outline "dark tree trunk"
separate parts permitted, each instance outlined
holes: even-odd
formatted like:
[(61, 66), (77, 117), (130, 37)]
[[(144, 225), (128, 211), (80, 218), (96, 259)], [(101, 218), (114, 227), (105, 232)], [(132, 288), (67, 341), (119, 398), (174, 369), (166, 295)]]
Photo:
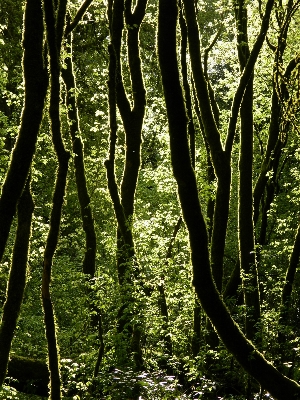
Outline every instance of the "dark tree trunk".
[(70, 131), (74, 156), (75, 175), (79, 202), (80, 206), (83, 227), (86, 238), (86, 249), (83, 264), (83, 272), (93, 277), (95, 273), (96, 241), (96, 235), (90, 202), (90, 198), (88, 192), (86, 179), (84, 162), (83, 145), (80, 134), (80, 130), (78, 110), (76, 102), (76, 87), (75, 78), (73, 70), (72, 57), (72, 34), (70, 33), (68, 44), (71, 47), (68, 47), (69, 56), (65, 60), (66, 68), (62, 70), (62, 76), (66, 85), (67, 95), (66, 103), (68, 110), (68, 115)]
[[(140, 343), (140, 327), (132, 324), (132, 315), (129, 311), (130, 305), (134, 300), (133, 287), (132, 283), (134, 276), (139, 280), (138, 264), (136, 258), (132, 236), (132, 229), (134, 210), (134, 200), (140, 164), (141, 134), (146, 102), (139, 52), (139, 29), (145, 14), (147, 0), (138, 0), (133, 13), (131, 0), (115, 0), (112, 7), (107, 11), (110, 19), (111, 43), (112, 43), (110, 69), (115, 65), (115, 74), (110, 70), (110, 91), (111, 135), (110, 156), (106, 163), (109, 188), (116, 214), (118, 224), (117, 243), (117, 266), (123, 306), (119, 309), (119, 332), (125, 335), (125, 341), (129, 341), (129, 335), (131, 335), (131, 344), (128, 349), (134, 356), (136, 369), (140, 370), (143, 364)], [(124, 170), (119, 194), (114, 175), (114, 150), (116, 142), (116, 122), (114, 100), (119, 108), (125, 131), (125, 137), (126, 145)], [(132, 109), (126, 93), (122, 80), (120, 52), (122, 35), (124, 24), (124, 16), (127, 28), (127, 38), (128, 60), (132, 88), (133, 102)], [(127, 333), (123, 330), (127, 326)]]
[(24, 189), (18, 205), (18, 223), (13, 253), (12, 264), (9, 277), (6, 296), (0, 328), (0, 387), (2, 386), (6, 373), (11, 345), (16, 327), (26, 283), (26, 275), (29, 247), (29, 242), (31, 234), (31, 222), (34, 205), (30, 191), (29, 177), (27, 183)]
[[(200, 128), (203, 138), (206, 150), (207, 166), (207, 183), (211, 186), (215, 183), (216, 179), (214, 168), (212, 163), (210, 151), (208, 142), (205, 133), (198, 102), (197, 95), (196, 95), (194, 86), (193, 84), (194, 106), (195, 110), (198, 120)], [(214, 197), (210, 194), (207, 204), (207, 213), (206, 211), (209, 237), (209, 241), (211, 242), (214, 215), (215, 201)], [(215, 117), (216, 123), (219, 124), (218, 119), (218, 113)]]
[[(253, 76), (251, 76), (245, 91), (240, 110), (241, 125), (240, 142), (239, 171), (239, 199), (238, 214), (239, 250), (240, 266), (246, 310), (245, 326), (247, 339), (254, 340), (257, 332), (260, 315), (260, 304), (258, 283), (255, 246), (253, 216), (252, 168), (253, 156)], [(248, 43), (247, 25), (248, 19), (246, 6), (244, 0), (240, 0), (236, 5), (236, 20), (238, 35), (238, 53), (241, 73), (244, 70), (250, 55)]]
[(48, 359), (50, 375), (50, 395), (52, 400), (61, 400), (61, 383), (59, 367), (59, 352), (57, 343), (54, 311), (50, 293), (51, 272), (52, 268), (54, 254), (57, 246), (63, 205), (67, 180), (68, 164), (70, 154), (65, 149), (62, 138), (59, 105), (60, 107), (60, 53), (63, 34), (66, 11), (66, 0), (60, 1), (55, 11), (52, 0), (44, 0), (44, 8), (47, 31), (47, 41), (50, 59), (51, 84), (49, 113), (51, 124), (52, 139), (58, 162), (58, 167), (53, 197), (52, 207), (50, 219), (50, 227), (45, 248), (43, 268), (42, 291), (42, 297), (46, 335), (48, 346)]
[[(163, 319), (162, 328), (162, 338), (166, 352), (169, 358), (173, 356), (173, 348), (169, 325), (169, 315), (167, 301), (165, 293), (165, 285), (164, 280), (165, 276), (162, 274), (160, 283), (158, 285), (159, 296), (158, 303), (160, 309), (160, 313)], [(172, 252), (177, 234), (182, 224), (182, 219), (180, 216), (174, 228), (173, 234), (170, 241), (166, 254), (166, 268), (169, 264), (169, 261), (172, 257)]]
[(43, 33), (44, 35), (42, 9), (40, 0), (27, 0), (25, 8), (23, 35), (23, 47), (24, 51), (23, 60), (23, 71), (25, 87), (25, 96), (24, 107), (22, 113), (20, 128), (16, 144), (12, 153), (10, 165), (2, 187), (0, 202), (0, 260), (2, 259), (11, 224), (16, 211), (16, 206), (25, 185), (34, 153), (38, 134), (42, 118), (48, 83), (47, 71), (43, 57)]
[[(288, 267), (282, 292), (281, 301), (281, 309), (279, 319), (279, 329), (278, 338), (281, 345), (283, 345), (287, 340), (287, 336), (282, 328), (288, 324), (288, 315), (290, 307), (291, 302), (291, 298), (294, 281), (297, 269), (299, 263), (300, 251), (300, 226), (299, 224), (297, 231), (292, 252), (289, 263), (289, 267)], [(281, 357), (283, 356), (281, 353)]]
[[(191, 166), (187, 136), (187, 125), (184, 102), (177, 62), (176, 46), (177, 4), (175, 0), (160, 0), (159, 5), (158, 28), (158, 51), (169, 126), (171, 151), (171, 156), (173, 171), (178, 187), (178, 191), (184, 219), (189, 233), (193, 271), (193, 283), (201, 304), (228, 350), (232, 353), (245, 370), (275, 397), (281, 400), (300, 397), (300, 386), (295, 382), (280, 374), (246, 338), (231, 317), (221, 298), (212, 278), (208, 245), (208, 236), (198, 197), (198, 191), (194, 172)], [(269, 2), (267, 6), (272, 6), (273, 2)]]
[(181, 72), (183, 81), (183, 85), (185, 97), (185, 101), (187, 113), (188, 121), (188, 129), (190, 149), (192, 166), (195, 168), (195, 129), (193, 119), (192, 108), (191, 93), (190, 86), (188, 80), (188, 73), (187, 66), (188, 64), (186, 54), (187, 56), (187, 47), (188, 43), (187, 38), (187, 29), (184, 17), (183, 16), (183, 11), (180, 7), (180, 14), (179, 18), (181, 33), (181, 56), (180, 60), (181, 64)]
[(100, 344), (98, 351), (97, 359), (96, 362), (93, 375), (95, 377), (97, 377), (102, 361), (104, 354), (104, 343), (103, 332), (102, 315), (101, 315), (98, 310), (99, 321), (98, 322), (98, 333)]
[(192, 348), (192, 353), (194, 357), (198, 356), (200, 350), (201, 340), (201, 307), (199, 301), (199, 300), (195, 295), (195, 303), (193, 313), (193, 327)]
[[(76, 26), (74, 21), (78, 22), (84, 13), (91, 2), (89, 0), (84, 3), (85, 7), (83, 11), (82, 6), (77, 13), (73, 22), (67, 24), (65, 37), (67, 33), (68, 50), (69, 56), (65, 60), (66, 68), (62, 69), (62, 75), (67, 91), (66, 101), (70, 131), (72, 142), (72, 147), (74, 158), (75, 176), (80, 207), (83, 229), (85, 233), (86, 241), (85, 240), (86, 248), (83, 264), (83, 273), (88, 275), (90, 278), (94, 278), (96, 270), (96, 234), (88, 190), (84, 162), (84, 151), (82, 139), (81, 139), (79, 115), (76, 98), (76, 84), (75, 75), (73, 70), (72, 49), (72, 31)], [(104, 354), (104, 345), (102, 321), (102, 315), (98, 307), (92, 305), (92, 311), (96, 312), (96, 317), (91, 319), (93, 324), (97, 323), (100, 343), (99, 349), (94, 371), (94, 376), (97, 376)], [(80, 13), (80, 18), (78, 16)]]
[[(291, 75), (297, 64), (297, 58), (290, 61), (284, 73), (279, 88), (273, 80), (273, 86), (271, 108), (271, 114), (269, 127), (268, 140), (266, 150), (259, 175), (255, 185), (253, 197), (254, 199), (254, 224), (256, 225), (259, 218), (260, 206), (267, 183), (269, 180), (268, 174), (279, 161), (281, 155), (281, 151), (285, 144), (282, 140), (283, 137), (287, 138), (289, 124), (282, 124), (284, 116), (283, 117), (284, 112), (280, 103), (281, 100), (287, 100), (288, 96), (287, 83)], [(286, 41), (289, 28), (291, 21), (293, 2), (288, 2), (284, 15), (285, 15), (285, 19), (279, 27), (278, 42), (275, 49), (273, 70), (275, 77), (278, 72), (278, 68), (282, 66), (284, 53), (286, 48)], [(264, 229), (267, 222), (267, 217), (264, 213), (261, 218), (264, 219), (262, 228)], [(280, 134), (280, 125), (284, 128), (281, 136)], [(273, 199), (269, 199), (269, 203), (273, 201)]]

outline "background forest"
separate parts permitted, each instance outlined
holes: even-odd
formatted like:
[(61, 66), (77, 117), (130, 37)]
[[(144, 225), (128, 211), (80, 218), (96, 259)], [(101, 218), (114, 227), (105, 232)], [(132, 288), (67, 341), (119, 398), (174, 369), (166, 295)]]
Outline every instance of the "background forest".
[(0, 174), (2, 187), (0, 201), (0, 371), (1, 399), (51, 398), (90, 399), (300, 399), (300, 277), (297, 270), (300, 252), (300, 172), (299, 101), (300, 97), (299, 0), (197, 0), (92, 0), (30, 0), (22, 1), (0, 0)]

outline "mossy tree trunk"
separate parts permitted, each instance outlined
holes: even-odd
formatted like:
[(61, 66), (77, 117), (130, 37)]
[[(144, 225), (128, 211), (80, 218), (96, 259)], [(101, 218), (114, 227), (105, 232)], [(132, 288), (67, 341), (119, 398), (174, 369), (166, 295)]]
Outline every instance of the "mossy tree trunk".
[[(293, 287), (297, 269), (299, 264), (300, 252), (300, 226), (299, 224), (296, 234), (292, 251), (289, 262), (289, 265), (286, 274), (281, 297), (281, 305), (278, 323), (278, 340), (280, 348), (279, 349), (279, 355), (278, 359), (279, 363), (279, 368), (283, 370), (284, 364), (287, 360), (291, 350), (292, 344), (289, 339), (289, 329), (287, 330), (289, 323), (289, 313), (291, 306), (291, 299)], [(293, 368), (288, 368), (289, 375), (292, 369)]]
[[(115, 170), (115, 156), (117, 137), (116, 97), (116, 58), (113, 46), (110, 44), (108, 48), (110, 56), (109, 67), (109, 78), (108, 82), (109, 94), (109, 108), (110, 130), (110, 137), (109, 154), (108, 158), (105, 162), (105, 166), (107, 171), (107, 179), (108, 187), (113, 204), (119, 230), (124, 242), (128, 244), (127, 253), (128, 258), (131, 262), (127, 264), (127, 273), (126, 277), (127, 283), (120, 279), (120, 273), (118, 270), (119, 276), (119, 283), (121, 287), (123, 285), (125, 290), (131, 286), (130, 280), (133, 276), (131, 268), (131, 264), (135, 257), (135, 253), (132, 232), (126, 218), (119, 191), (119, 188), (116, 181)], [(124, 312), (125, 308), (129, 306), (128, 299), (132, 301), (129, 296), (130, 293), (127, 293), (127, 298), (122, 298), (123, 304), (119, 312), (119, 314)], [(124, 319), (121, 322), (122, 315), (119, 315), (119, 331), (123, 323)], [(130, 356), (132, 348), (128, 348), (128, 342), (126, 346)], [(129, 328), (132, 333), (132, 327), (129, 320)], [(128, 313), (126, 316), (129, 319)]]
[[(254, 223), (256, 226), (259, 219), (260, 210), (262, 212), (259, 244), (264, 245), (265, 234), (267, 222), (267, 213), (274, 198), (274, 194), (266, 193), (267, 200), (264, 202), (264, 192), (268, 191), (267, 184), (272, 185), (272, 181), (276, 180), (277, 171), (279, 160), (282, 154), (282, 149), (286, 144), (289, 127), (289, 123), (284, 122), (284, 105), (281, 103), (288, 100), (288, 95), (287, 84), (290, 78), (292, 72), (295, 68), (298, 62), (296, 57), (290, 61), (281, 77), (279, 79), (279, 70), (283, 68), (283, 58), (287, 43), (287, 37), (293, 15), (299, 6), (299, 4), (293, 4), (293, 2), (288, 2), (285, 7), (285, 10), (277, 17), (278, 29), (277, 46), (270, 46), (274, 53), (273, 70), (274, 78), (273, 82), (271, 106), (271, 110), (268, 139), (263, 160), (261, 165), (261, 169), (255, 185), (253, 197), (254, 199)], [(270, 170), (274, 173), (269, 174)]]
[[(280, 175), (284, 166), (284, 161), (281, 160), (283, 153), (283, 149), (288, 141), (288, 133), (290, 125), (289, 121), (284, 121), (284, 114), (281, 100), (288, 102), (289, 94), (287, 88), (291, 75), (297, 64), (297, 56), (288, 63), (288, 64), (280, 80), (274, 79), (272, 91), (270, 119), (267, 144), (265, 150), (261, 142), (261, 152), (263, 156), (259, 174), (254, 187), (253, 194), (253, 221), (255, 228), (256, 243), (258, 246), (256, 253), (258, 264), (260, 259), (260, 249), (267, 244), (268, 213), (278, 190), (278, 183)], [(279, 65), (282, 65), (284, 52), (286, 47), (286, 40), (280, 40), (284, 36), (286, 38), (290, 23), (291, 11), (284, 12), (286, 18), (285, 23), (281, 23), (284, 28), (283, 33), (279, 28), (278, 45), (272, 49), (274, 52), (274, 64), (273, 71), (275, 75), (278, 74)], [(239, 263), (237, 263), (231, 276), (224, 292), (224, 297), (230, 297), (235, 294), (241, 281), (239, 269)]]
[(231, 170), (231, 155), (234, 136), (239, 113), (239, 109), (244, 93), (245, 89), (252, 74), (253, 69), (267, 32), (273, 2), (269, 0), (262, 22), (261, 30), (251, 52), (246, 66), (240, 79), (239, 85), (234, 97), (232, 105), (226, 140), (224, 146), (221, 141), (221, 136), (217, 124), (214, 111), (215, 110), (214, 99), (211, 95), (209, 83), (205, 77), (202, 65), (200, 47), (199, 32), (193, 3), (183, 0), (188, 31), (189, 48), (193, 75), (204, 131), (209, 147), (212, 159), (212, 162), (218, 182), (217, 187), (213, 226), (211, 244), (211, 259), (213, 275), (219, 292), (222, 288), (223, 268), (223, 261), (230, 200)]
[(96, 244), (96, 236), (93, 217), (90, 202), (90, 198), (88, 192), (84, 161), (83, 143), (81, 139), (79, 117), (76, 96), (76, 87), (75, 76), (73, 71), (72, 52), (72, 33), (70, 33), (68, 37), (68, 56), (65, 60), (66, 68), (62, 69), (62, 76), (67, 89), (66, 103), (68, 111), (68, 117), (74, 157), (75, 176), (83, 226), (86, 238), (86, 249), (83, 264), (83, 272), (89, 275), (94, 278), (95, 272)]
[[(267, 244), (267, 239), (268, 217), (271, 206), (278, 190), (280, 175), (283, 169), (286, 160), (282, 160), (283, 150), (287, 143), (291, 123), (287, 116), (290, 105), (290, 96), (288, 88), (290, 84), (290, 79), (294, 70), (297, 66), (299, 61), (298, 55), (290, 60), (284, 69), (284, 55), (287, 44), (287, 37), (291, 22), (292, 16), (300, 6), (289, 1), (284, 7), (284, 12), (277, 15), (278, 33), (277, 42), (277, 46), (273, 46), (268, 43), (274, 53), (273, 68), (274, 77), (272, 91), (270, 121), (268, 135), (268, 139), (259, 175), (254, 188), (254, 222), (256, 226), (257, 236), (257, 243), (261, 247)], [(281, 308), (279, 318), (279, 325), (278, 338), (281, 349), (280, 348), (279, 365), (284, 363), (286, 357), (283, 353), (287, 350), (286, 345), (288, 341), (285, 329), (281, 329), (288, 323), (288, 316), (293, 284), (299, 260), (299, 250), (300, 236), (298, 227), (282, 291)], [(285, 72), (279, 74), (280, 70)]]
[[(147, 1), (139, 0), (132, 12), (132, 0), (117, 0), (109, 3), (108, 13), (110, 22), (111, 44), (110, 69), (114, 64), (116, 69), (115, 73), (110, 72), (110, 89), (111, 125), (111, 149), (109, 159), (106, 163), (108, 171), (108, 183), (118, 222), (117, 243), (117, 266), (123, 306), (119, 310), (119, 333), (125, 333), (125, 325), (127, 333), (125, 336), (128, 343), (128, 335), (132, 335), (129, 351), (133, 353), (135, 366), (138, 370), (142, 368), (143, 361), (140, 346), (140, 328), (137, 324), (133, 325), (131, 321), (132, 317), (132, 306), (134, 301), (133, 290), (133, 280), (134, 276), (139, 280), (138, 266), (135, 253), (132, 236), (134, 209), (134, 202), (140, 164), (141, 134), (146, 101), (139, 51), (139, 30), (144, 17)], [(120, 194), (116, 184), (113, 166), (115, 155), (113, 149), (116, 143), (116, 121), (113, 100), (117, 104), (122, 120), (125, 132), (125, 161), (122, 180), (120, 187)], [(121, 43), (125, 17), (127, 33), (128, 62), (131, 80), (133, 103), (132, 108), (127, 96), (122, 79), (121, 60)]]
[[(76, 82), (73, 68), (72, 51), (72, 32), (70, 26), (73, 30), (76, 25), (68, 23), (66, 28), (68, 48), (68, 56), (65, 60), (66, 68), (62, 68), (62, 75), (66, 88), (67, 93), (66, 98), (66, 103), (68, 111), (68, 117), (74, 157), (75, 177), (83, 227), (86, 239), (86, 249), (83, 264), (83, 272), (92, 279), (95, 275), (96, 269), (96, 234), (88, 190), (85, 170), (84, 157), (84, 149), (80, 131), (80, 123), (77, 103)], [(95, 306), (91, 306), (97, 314), (98, 329), (100, 344), (97, 360), (95, 366), (94, 377), (98, 374), (104, 353), (104, 345), (102, 321), (102, 316), (100, 310)], [(91, 1), (84, 3), (87, 8)], [(75, 20), (80, 10), (83, 16), (82, 7), (76, 15)]]
[(9, 275), (6, 296), (0, 328), (0, 388), (4, 381), (8, 364), (11, 345), (13, 339), (22, 302), (26, 281), (26, 276), (29, 246), (29, 242), (31, 234), (31, 222), (34, 205), (30, 191), (30, 179), (29, 177), (18, 204), (18, 222), (16, 236), (13, 251), (12, 263)]
[(181, 72), (182, 76), (185, 101), (187, 113), (188, 123), (188, 129), (190, 149), (191, 159), (192, 165), (195, 169), (196, 156), (195, 158), (195, 128), (193, 119), (191, 94), (190, 85), (188, 79), (188, 72), (187, 49), (188, 45), (187, 28), (183, 14), (182, 6), (180, 9), (179, 19), (181, 35), (181, 47), (180, 58)]
[[(300, 386), (295, 382), (280, 374), (264, 357), (244, 335), (232, 318), (220, 296), (212, 277), (209, 254), (208, 235), (198, 196), (198, 190), (195, 175), (191, 164), (187, 134), (187, 122), (184, 101), (178, 68), (176, 47), (177, 5), (176, 0), (160, 0), (159, 5), (158, 28), (158, 47), (159, 61), (162, 77), (164, 93), (166, 104), (170, 136), (171, 156), (173, 171), (178, 187), (178, 192), (184, 218), (189, 234), (193, 272), (193, 283), (201, 304), (228, 350), (232, 353), (245, 370), (250, 374), (275, 397), (283, 400), (287, 398), (300, 398)], [(268, 2), (267, 7), (272, 8), (273, 2)]]
[[(192, 167), (195, 169), (196, 164), (196, 154), (195, 127), (193, 119), (192, 102), (191, 90), (188, 78), (188, 68), (187, 53), (188, 43), (187, 28), (183, 13), (183, 5), (181, 4), (179, 11), (179, 20), (181, 35), (181, 47), (180, 58), (181, 72), (183, 83), (184, 95), (188, 121), (188, 132), (190, 151)], [(191, 344), (192, 350), (194, 356), (198, 355), (200, 350), (201, 318), (201, 308), (197, 299), (195, 296), (195, 301), (193, 313), (193, 335)], [(207, 206), (207, 217), (212, 223), (214, 206), (214, 202), (210, 197)], [(202, 123), (197, 101), (196, 103), (196, 111), (200, 124)], [(211, 184), (209, 172), (209, 164), (208, 167), (208, 182)], [(208, 163), (210, 159), (209, 150), (207, 154), (208, 158)]]
[(47, 71), (43, 57), (43, 37), (44, 33), (42, 9), (40, 0), (27, 0), (25, 6), (23, 34), (23, 72), (25, 88), (25, 92), (24, 107), (22, 112), (21, 121), (17, 141), (13, 150), (9, 167), (2, 188), (0, 200), (0, 260), (2, 259), (10, 229), (12, 221), (16, 211), (16, 206), (25, 185), (34, 153), (38, 134), (42, 118), (48, 84), (48, 78)]
[[(161, 332), (162, 332), (162, 340), (164, 344), (165, 352), (168, 358), (171, 358), (173, 354), (173, 348), (172, 339), (170, 333), (169, 318), (169, 314), (167, 300), (165, 290), (165, 276), (166, 275), (162, 274), (161, 279), (158, 285), (159, 297), (158, 301), (161, 315), (163, 320)], [(172, 251), (175, 243), (176, 237), (182, 224), (182, 217), (179, 218), (174, 228), (173, 234), (170, 241), (168, 248), (166, 252), (166, 259), (165, 263), (167, 268), (169, 265), (169, 261), (172, 257)], [(172, 373), (171, 369), (169, 367), (169, 372)]]
[[(255, 246), (253, 216), (253, 196), (252, 185), (253, 179), (252, 172), (253, 168), (252, 164), (253, 160), (253, 76), (252, 74), (246, 88), (241, 105), (240, 112), (241, 125), (240, 132), (239, 176), (239, 193), (238, 216), (239, 251), (240, 267), (246, 311), (245, 324), (246, 335), (250, 340), (254, 340), (259, 328), (258, 324), (260, 319), (260, 305)], [(247, 10), (244, 0), (239, 0), (235, 6), (235, 10), (237, 30), (238, 54), (241, 73), (244, 70), (250, 55), (248, 42), (247, 23), (248, 23)]]
[(57, 246), (63, 205), (67, 180), (68, 164), (70, 154), (65, 149), (62, 138), (60, 116), (60, 57), (61, 45), (64, 31), (67, 0), (60, 0), (55, 10), (52, 0), (44, 0), (44, 9), (47, 32), (47, 41), (50, 59), (51, 85), (49, 115), (50, 115), (52, 139), (58, 162), (58, 167), (54, 189), (52, 207), (50, 219), (50, 227), (45, 248), (43, 268), (42, 291), (42, 296), (47, 343), (48, 343), (48, 359), (50, 375), (50, 395), (52, 400), (57, 400), (61, 399), (61, 383), (59, 367), (59, 354), (56, 335), (56, 328), (54, 312), (50, 291), (51, 273), (54, 254)]

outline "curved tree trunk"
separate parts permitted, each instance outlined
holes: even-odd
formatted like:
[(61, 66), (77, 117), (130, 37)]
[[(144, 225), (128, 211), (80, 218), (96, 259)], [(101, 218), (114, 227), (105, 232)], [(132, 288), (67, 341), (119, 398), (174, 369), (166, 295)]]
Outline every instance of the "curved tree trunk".
[(21, 123), (17, 141), (12, 153), (10, 165), (2, 187), (0, 202), (0, 260), (2, 259), (10, 229), (12, 221), (16, 211), (16, 206), (25, 185), (34, 153), (38, 134), (42, 118), (45, 100), (48, 84), (48, 76), (43, 57), (43, 37), (44, 33), (42, 9), (40, 0), (27, 0), (25, 7), (23, 35), (23, 47), (24, 51), (23, 60), (23, 71), (25, 87), (25, 98), (24, 107), (22, 112)]
[[(253, 75), (252, 75), (246, 88), (241, 105), (240, 112), (241, 123), (240, 142), (239, 171), (239, 195), (238, 216), (239, 250), (240, 266), (246, 310), (246, 317), (245, 321), (246, 335), (248, 339), (254, 340), (257, 332), (260, 315), (260, 304), (258, 283), (255, 246), (253, 216), (253, 198), (252, 185), (253, 179), (252, 175), (253, 149)], [(249, 58), (250, 54), (248, 43), (247, 23), (248, 21), (246, 4), (243, 0), (239, 0), (236, 6), (236, 19), (238, 35), (238, 53), (241, 73), (243, 71)]]
[(0, 388), (4, 381), (9, 358), (10, 349), (17, 323), (26, 283), (26, 275), (29, 247), (29, 242), (31, 234), (31, 222), (34, 205), (30, 191), (30, 177), (28, 180), (19, 202), (18, 207), (18, 223), (13, 253), (12, 264), (9, 277), (6, 296), (0, 328)]
[[(72, 49), (72, 34), (70, 26), (75, 27), (74, 23), (68, 23), (66, 29), (68, 45), (67, 51), (69, 55), (65, 60), (66, 68), (61, 69), (62, 75), (66, 88), (67, 94), (66, 99), (66, 103), (68, 111), (68, 117), (74, 157), (75, 176), (82, 221), (83, 229), (85, 233), (86, 241), (85, 240), (86, 248), (83, 264), (83, 273), (88, 275), (91, 279), (95, 276), (96, 268), (96, 234), (88, 190), (84, 162), (84, 151), (82, 139), (81, 139), (79, 115), (76, 98), (76, 84), (75, 75), (73, 70)], [(96, 318), (92, 321), (98, 323), (98, 330), (100, 345), (94, 371), (94, 377), (98, 375), (99, 370), (104, 354), (104, 346), (102, 320), (102, 313), (96, 305), (92, 305), (92, 309), (96, 312)], [(87, 0), (84, 4), (88, 7), (91, 1)], [(76, 13), (75, 21), (77, 17), (81, 9)]]
[[(135, 253), (132, 235), (132, 230), (134, 210), (134, 202), (140, 164), (141, 134), (146, 101), (139, 51), (139, 31), (145, 12), (147, 0), (138, 0), (132, 13), (132, 0), (116, 0), (109, 6), (108, 15), (109, 15), (112, 47), (110, 51), (110, 96), (111, 142), (109, 159), (106, 163), (108, 183), (112, 200), (114, 204), (118, 225), (117, 240), (117, 266), (122, 299), (122, 305), (119, 311), (118, 320), (119, 318), (118, 329), (120, 333), (125, 333), (125, 325), (127, 332), (125, 342), (129, 341), (128, 335), (131, 335), (131, 345), (126, 349), (134, 355), (135, 369), (140, 370), (143, 364), (140, 346), (140, 328), (137, 324), (133, 325), (130, 309), (130, 303), (134, 301), (133, 288), (133, 277), (139, 279), (138, 266)], [(125, 132), (125, 139), (126, 143), (124, 171), (120, 188), (120, 193), (115, 181), (113, 164), (115, 155), (114, 150), (116, 142), (116, 127), (115, 106), (112, 101), (115, 101), (120, 112)], [(132, 88), (133, 108), (130, 104), (122, 80), (120, 55), (122, 35), (125, 17), (127, 32), (128, 61)], [(114, 64), (116, 69), (115, 74), (111, 70)]]
[(83, 146), (83, 143), (80, 136), (80, 131), (79, 118), (76, 97), (76, 86), (72, 60), (72, 35), (70, 32), (68, 43), (68, 51), (69, 55), (65, 60), (66, 68), (62, 70), (62, 75), (67, 91), (67, 98), (66, 103), (68, 111), (68, 117), (74, 157), (75, 174), (78, 196), (80, 207), (83, 227), (86, 238), (86, 249), (83, 264), (83, 272), (93, 277), (95, 273), (96, 243), (96, 236), (93, 217), (90, 202), (90, 198), (88, 192), (85, 172)]
[(49, 114), (51, 123), (52, 140), (58, 161), (58, 167), (53, 197), (52, 207), (50, 219), (50, 228), (48, 234), (44, 255), (42, 286), (42, 297), (46, 335), (48, 346), (48, 358), (50, 374), (50, 395), (52, 400), (57, 400), (61, 399), (61, 383), (59, 367), (59, 360), (54, 311), (50, 291), (51, 273), (54, 255), (58, 241), (62, 210), (64, 199), (67, 180), (68, 164), (70, 154), (65, 149), (62, 138), (59, 105), (60, 107), (60, 51), (63, 34), (67, 0), (62, 0), (58, 5), (56, 10), (54, 10), (52, 0), (44, 0), (44, 8), (47, 31), (47, 40), (50, 58), (51, 85)]
[[(292, 252), (290, 258), (289, 265), (286, 274), (284, 285), (282, 290), (281, 303), (281, 308), (279, 318), (279, 326), (278, 339), (281, 346), (283, 347), (287, 340), (286, 330), (283, 332), (281, 328), (287, 325), (288, 321), (288, 315), (291, 303), (291, 298), (294, 281), (299, 262), (300, 254), (300, 224), (297, 230)], [(284, 358), (281, 353), (281, 358)]]
[(221, 298), (212, 278), (210, 264), (207, 232), (198, 197), (198, 191), (195, 176), (190, 161), (184, 101), (182, 92), (177, 64), (176, 43), (177, 5), (175, 0), (160, 0), (159, 5), (158, 30), (158, 51), (168, 118), (170, 136), (171, 156), (173, 171), (178, 187), (178, 192), (183, 214), (189, 233), (193, 271), (193, 283), (202, 306), (228, 350), (232, 353), (245, 370), (275, 397), (281, 400), (296, 398), (300, 398), (300, 386), (295, 382), (282, 375), (275, 369), (243, 334), (232, 318)]

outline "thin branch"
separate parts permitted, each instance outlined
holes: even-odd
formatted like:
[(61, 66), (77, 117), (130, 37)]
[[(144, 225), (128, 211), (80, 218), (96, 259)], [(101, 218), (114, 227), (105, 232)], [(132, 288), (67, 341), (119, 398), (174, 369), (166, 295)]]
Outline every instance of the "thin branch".
[(268, 0), (265, 11), (261, 27), (260, 32), (253, 47), (248, 60), (241, 77), (240, 82), (234, 97), (231, 110), (231, 114), (226, 141), (225, 148), (226, 153), (230, 154), (232, 149), (233, 141), (236, 129), (240, 106), (244, 93), (246, 87), (251, 77), (258, 56), (265, 39), (269, 26), (270, 18), (272, 9), (274, 4), (274, 0)]
[(203, 66), (204, 64), (204, 74), (207, 79), (207, 65), (209, 52), (210, 52), (216, 43), (220, 36), (224, 28), (224, 26), (225, 25), (221, 24), (211, 43), (210, 42), (209, 46), (204, 49)]
[(67, 36), (71, 33), (70, 32), (74, 30), (82, 18), (85, 13), (92, 2), (94, 0), (85, 0), (80, 7), (77, 12), (73, 20), (66, 28), (64, 36), (66, 37)]

